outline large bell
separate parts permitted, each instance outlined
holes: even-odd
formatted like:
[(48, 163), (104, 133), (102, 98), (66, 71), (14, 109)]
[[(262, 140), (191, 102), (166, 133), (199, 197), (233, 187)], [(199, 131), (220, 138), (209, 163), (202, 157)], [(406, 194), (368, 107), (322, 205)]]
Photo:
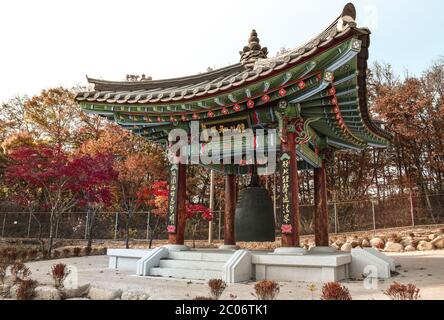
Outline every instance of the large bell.
[(239, 192), (239, 200), (236, 208), (235, 219), (235, 233), (236, 241), (245, 242), (271, 242), (275, 241), (275, 220), (272, 200), (267, 190), (260, 186), (251, 186)]

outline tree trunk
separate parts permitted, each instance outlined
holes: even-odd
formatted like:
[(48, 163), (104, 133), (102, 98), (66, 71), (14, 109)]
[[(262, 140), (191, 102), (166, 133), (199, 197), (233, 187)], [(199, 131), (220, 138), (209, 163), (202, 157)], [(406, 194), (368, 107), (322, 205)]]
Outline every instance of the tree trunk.
[(46, 253), (50, 258), (51, 254), (53, 245), (54, 233), (55, 220), (57, 220), (55, 216), (57, 215), (53, 212), (51, 212), (50, 217), (50, 226), (49, 239), (47, 249), (47, 253)]
[(160, 221), (160, 217), (158, 216), (156, 220), (155, 226), (154, 227), (152, 231), (151, 233), (150, 231), (149, 248), (151, 250), (154, 238), (155, 237), (157, 237), (157, 232)]
[(88, 241), (87, 244), (87, 248), (91, 249), (92, 245), (93, 237), (93, 232), (95, 221), (96, 214), (96, 210), (90, 210), (89, 214), (88, 215), (89, 219), (88, 224), (87, 237)]
[(129, 231), (130, 221), (132, 217), (132, 213), (130, 209), (128, 212), (128, 218), (126, 222), (125, 229), (125, 248), (128, 249), (129, 249)]

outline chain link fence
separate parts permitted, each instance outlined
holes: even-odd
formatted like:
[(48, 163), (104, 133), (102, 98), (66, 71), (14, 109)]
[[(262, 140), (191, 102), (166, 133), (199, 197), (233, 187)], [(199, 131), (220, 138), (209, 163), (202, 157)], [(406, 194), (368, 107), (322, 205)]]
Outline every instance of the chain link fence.
[[(444, 194), (426, 196), (422, 195), (398, 197), (376, 200), (369, 200), (329, 203), (329, 229), (332, 234), (391, 228), (438, 224), (444, 224)], [(49, 212), (40, 212), (31, 214), (26, 212), (0, 212), (0, 238), (19, 238), (26, 239), (49, 238)], [(123, 240), (125, 235), (126, 214), (117, 212), (101, 212), (96, 215), (94, 226), (94, 239), (107, 240)], [(87, 235), (88, 212), (73, 212), (62, 215), (55, 228), (55, 238), (74, 240), (86, 239)], [(130, 238), (138, 240), (149, 240), (151, 232), (156, 224), (156, 217), (146, 212), (138, 212), (133, 218), (129, 227)], [(301, 231), (303, 235), (314, 234), (314, 205), (301, 205)], [(213, 239), (218, 240), (223, 239), (224, 214), (222, 210), (215, 210), (212, 224)], [(209, 223), (201, 222), (195, 236), (196, 240), (204, 240), (208, 238)], [(158, 226), (156, 234), (157, 239), (167, 239), (165, 223), (162, 219)], [(276, 207), (276, 225), (279, 226), (280, 220), (278, 207)], [(191, 228), (187, 228), (186, 235), (189, 240), (192, 236)]]

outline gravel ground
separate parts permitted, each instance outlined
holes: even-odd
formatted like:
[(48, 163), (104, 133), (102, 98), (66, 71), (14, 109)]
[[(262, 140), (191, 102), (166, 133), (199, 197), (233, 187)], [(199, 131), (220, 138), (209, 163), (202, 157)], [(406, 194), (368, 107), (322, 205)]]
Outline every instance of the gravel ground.
[[(208, 296), (209, 293), (205, 282), (193, 280), (180, 280), (140, 277), (135, 276), (128, 272), (107, 269), (108, 258), (103, 256), (84, 257), (27, 263), (32, 272), (32, 278), (42, 283), (52, 283), (48, 272), (53, 264), (60, 262), (77, 267), (79, 285), (90, 283), (93, 286), (103, 288), (129, 290), (138, 290), (148, 293), (153, 300), (174, 299), (191, 299), (197, 296)], [(421, 289), (421, 295), (423, 299), (432, 300), (444, 300), (444, 251), (431, 251), (429, 252), (422, 252), (390, 254), (401, 266), (398, 271), (400, 273), (390, 280), (379, 281), (377, 289), (365, 289), (362, 281), (356, 282), (343, 282), (348, 287), (354, 300), (387, 299), (382, 293), (394, 280), (403, 284), (412, 283)], [(307, 287), (308, 283), (296, 282), (294, 283), (281, 283), (281, 290), (278, 299), (303, 300), (312, 300), (312, 295)], [(229, 284), (222, 298), (227, 299), (247, 300), (255, 299), (252, 295), (254, 282), (242, 284)], [(314, 294), (314, 298), (318, 300), (322, 283), (316, 284), (317, 290)]]

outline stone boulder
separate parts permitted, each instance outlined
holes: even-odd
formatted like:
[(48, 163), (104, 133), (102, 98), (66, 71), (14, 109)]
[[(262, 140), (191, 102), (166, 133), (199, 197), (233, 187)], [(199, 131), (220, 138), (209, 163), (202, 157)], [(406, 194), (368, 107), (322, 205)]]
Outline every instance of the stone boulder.
[(393, 242), (387, 242), (385, 245), (384, 251), (387, 252), (395, 252), (393, 253), (399, 252), (403, 252), (404, 250), (404, 246), (402, 244)]
[(88, 295), (87, 297), (92, 300), (113, 300), (120, 299), (122, 295), (122, 290), (118, 289), (119, 290), (106, 289), (91, 287), (89, 290)]
[(347, 242), (348, 243), (343, 244), (342, 248), (341, 246), (341, 251), (346, 252), (351, 252), (351, 251), (353, 248), (351, 244)]
[(337, 241), (335, 242), (338, 247), (341, 248), (346, 242), (346, 241), (342, 239), (337, 239), (339, 240), (335, 240)]
[(36, 286), (34, 300), (60, 300), (62, 299), (61, 292), (56, 288), (52, 286), (38, 286), (37, 288)]
[(67, 300), (75, 298), (79, 298), (87, 296), (88, 293), (90, 288), (90, 284), (85, 284), (87, 285), (80, 286), (77, 288), (66, 288), (62, 289), (62, 294), (63, 298)]
[(383, 239), (379, 238), (374, 238), (370, 240), (370, 245), (375, 248), (380, 249), (384, 249), (385, 247), (385, 243)]
[(417, 247), (417, 250), (422, 251), (429, 251), (434, 249), (434, 245), (430, 242), (424, 241), (420, 241)]
[(371, 245), (369, 241), (367, 239), (363, 239), (362, 242), (361, 246), (364, 248), (371, 247)]
[(406, 246), (404, 250), (406, 251), (404, 252), (412, 252), (416, 251), (416, 248), (414, 246), (410, 245)]
[(431, 243), (436, 249), (444, 249), (444, 235), (441, 235), (434, 239)]
[(145, 292), (134, 290), (129, 290), (131, 291), (127, 291), (123, 292), (122, 297), (121, 295), (121, 300), (149, 300), (150, 296)]
[(404, 237), (400, 242), (404, 247), (411, 246), (413, 246), (415, 241), (412, 237)]
[(357, 240), (353, 240), (349, 242), (351, 244), (352, 248), (356, 248), (356, 247), (360, 246), (360, 244)]

